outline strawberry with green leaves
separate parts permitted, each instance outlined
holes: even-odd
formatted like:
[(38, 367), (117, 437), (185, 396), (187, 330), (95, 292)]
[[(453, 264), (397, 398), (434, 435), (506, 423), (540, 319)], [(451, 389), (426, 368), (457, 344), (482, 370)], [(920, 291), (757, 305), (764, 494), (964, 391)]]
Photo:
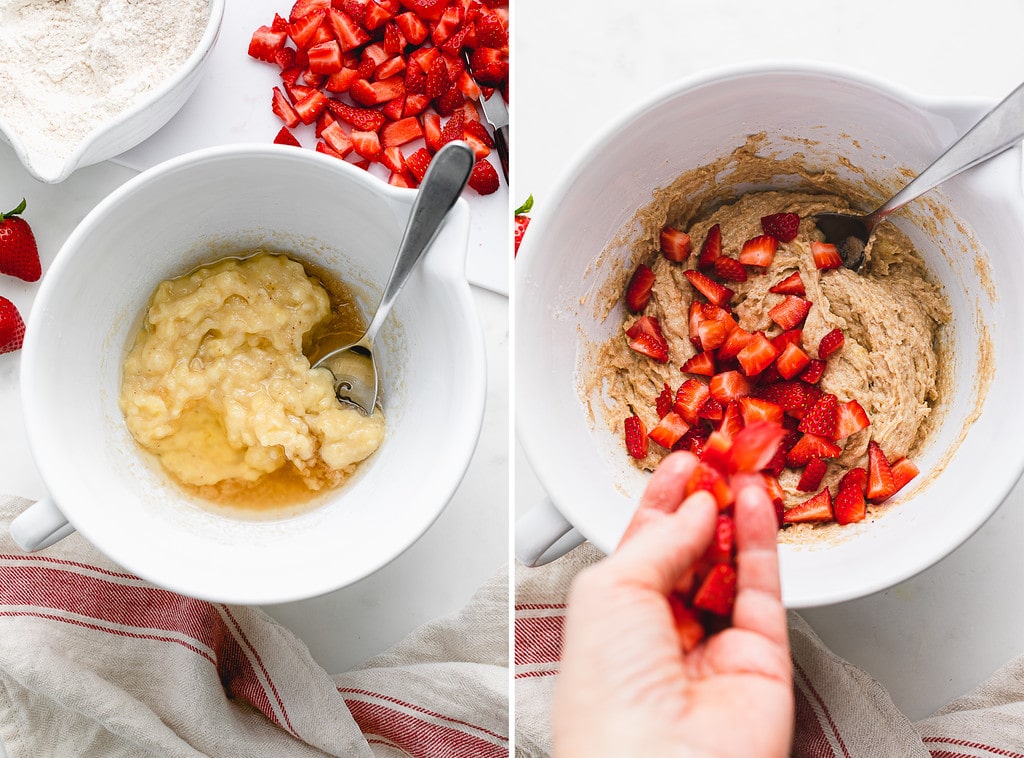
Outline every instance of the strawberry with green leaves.
[(38, 281), (42, 273), (36, 240), (30, 226), (21, 216), (27, 206), (24, 198), (17, 207), (10, 211), (0, 215), (0, 272), (30, 282)]
[(517, 254), (523, 238), (531, 220), (529, 214), (532, 210), (534, 199), (531, 194), (525, 202), (514, 211), (514, 255)]

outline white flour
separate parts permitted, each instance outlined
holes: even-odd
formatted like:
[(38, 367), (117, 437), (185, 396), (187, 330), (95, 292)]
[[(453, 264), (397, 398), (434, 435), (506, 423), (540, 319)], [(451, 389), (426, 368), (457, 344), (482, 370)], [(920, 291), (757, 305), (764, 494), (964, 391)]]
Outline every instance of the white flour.
[(208, 14), (208, 0), (0, 0), (0, 120), (23, 141), (28, 151), (57, 170), (96, 127), (110, 120), (175, 72), (195, 50), (205, 30)]

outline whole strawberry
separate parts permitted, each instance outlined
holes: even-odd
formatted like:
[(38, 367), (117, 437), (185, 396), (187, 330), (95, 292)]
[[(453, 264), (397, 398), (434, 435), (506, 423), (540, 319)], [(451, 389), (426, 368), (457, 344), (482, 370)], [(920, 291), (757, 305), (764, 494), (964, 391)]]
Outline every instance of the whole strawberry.
[(530, 222), (530, 216), (526, 215), (532, 210), (533, 202), (533, 197), (531, 194), (526, 201), (518, 208), (514, 212), (515, 233), (514, 246), (514, 254), (517, 254), (521, 243)]
[(15, 209), (5, 214), (0, 214), (0, 273), (6, 274), (31, 282), (37, 281), (41, 276), (41, 268), (37, 245), (32, 231), (28, 223), (18, 215), (26, 209), (26, 202), (24, 198)]
[(0, 353), (12, 352), (21, 349), (25, 332), (25, 324), (14, 303), (4, 297), (0, 297)]

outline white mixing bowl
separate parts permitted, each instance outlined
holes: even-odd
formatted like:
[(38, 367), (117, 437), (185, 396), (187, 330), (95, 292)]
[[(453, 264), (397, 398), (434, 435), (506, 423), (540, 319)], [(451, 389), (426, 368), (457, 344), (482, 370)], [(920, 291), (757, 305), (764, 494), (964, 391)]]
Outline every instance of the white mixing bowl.
[(272, 521), (242, 520), (215, 515), (184, 495), (140, 450), (128, 432), (118, 404), (122, 359), (156, 284), (207, 262), (260, 247), (282, 250), (334, 272), (353, 287), (365, 315), (374, 308), (391, 267), (416, 191), (392, 188), (352, 165), (309, 151), (272, 145), (241, 145), (199, 151), (171, 160), (135, 177), (101, 202), (70, 236), (44, 278), (28, 322), (21, 377), (30, 446), (52, 500), (39, 502), (16, 520), (11, 531), (23, 544), (60, 521), (60, 513), (93, 544), (125, 568), (157, 584), (191, 596), (234, 603), (278, 603), (317, 595), (356, 581), (391, 561), (423, 534), (447, 504), (468, 467), (481, 428), (486, 380), (483, 341), (464, 271), (470, 213), (464, 199), (455, 205), (435, 242), (402, 291), (375, 347), (382, 376), (387, 433), (381, 448), (361, 464), (353, 480), (328, 495), (322, 505), (301, 515)]
[[(838, 70), (797, 66), (723, 71), (684, 82), (628, 116), (589, 148), (531, 225), (516, 261), (516, 400), (518, 438), (551, 501), (527, 514), (517, 526), (517, 556), (530, 561), (555, 558), (575, 541), (564, 535), (570, 524), (605, 552), (614, 550), (648, 478), (628, 461), (620, 436), (609, 431), (605, 418), (590, 419), (577, 389), (579, 375), (589, 374), (585, 346), (606, 340), (619, 329), (624, 314), (620, 307), (604, 320), (597, 317), (592, 297), (616, 268), (635, 265), (629, 245), (633, 215), (651, 202), (653, 193), (686, 172), (728, 155), (754, 133), (766, 133), (763, 151), (785, 158), (802, 151), (810, 165), (836, 168), (842, 178), (860, 185), (861, 176), (842, 167), (840, 156), (881, 183), (896, 187), (906, 182), (899, 169), (920, 171), (992, 106), (989, 102), (919, 99), (884, 84)], [(1024, 469), (1024, 446), (1018, 441), (1024, 413), (1018, 390), (1024, 363), (1019, 339), (1024, 330), (1024, 256), (1019, 255), (1024, 229), (1019, 147), (946, 183), (925, 202), (914, 203), (892, 219), (907, 233), (947, 293), (955, 315), (947, 334), (956, 392), (945, 399), (941, 425), (916, 460), (923, 473), (879, 520), (845, 527), (840, 540), (780, 547), (784, 601), (791, 607), (808, 607), (846, 600), (884, 589), (926, 568), (961, 544), (993, 513)], [(597, 256), (624, 233), (617, 266), (601, 265)], [(976, 379), (985, 351), (995, 363), (989, 387), (980, 389)], [(764, 187), (742, 187), (744, 191), (793, 186), (794, 177), (778, 176)]]

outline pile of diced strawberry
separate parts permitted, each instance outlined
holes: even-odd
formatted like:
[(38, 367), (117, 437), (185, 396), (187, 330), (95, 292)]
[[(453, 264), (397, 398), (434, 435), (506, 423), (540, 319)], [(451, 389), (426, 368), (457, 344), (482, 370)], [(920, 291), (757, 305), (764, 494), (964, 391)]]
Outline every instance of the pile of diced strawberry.
[[(449, 141), (464, 140), (472, 146), (477, 159), (468, 184), (480, 194), (491, 194), (500, 187), (497, 172), (486, 158), (495, 143), (480, 119), (475, 102), (496, 90), (507, 93), (509, 40), (507, 3), (493, 0), (297, 0), (287, 20), (279, 15), (255, 31), (247, 51), (251, 57), (279, 66), (282, 84), (273, 88), (271, 107), (284, 124), (274, 142), (301, 145), (292, 130), (301, 125), (314, 126), (317, 151), (343, 159), (351, 154), (354, 164), (367, 169), (374, 161), (388, 168), (390, 185), (415, 188), (422, 180), (433, 154)], [(402, 148), (422, 138), (424, 146), (406, 155)]]
[[(649, 432), (637, 414), (625, 419), (625, 440), (628, 453), (639, 460), (647, 457), (649, 440), (666, 449), (686, 449), (703, 458), (717, 436), (729, 440), (748, 424), (763, 421), (779, 423), (788, 431), (762, 473), (776, 506), (780, 524), (828, 522), (847, 524), (865, 519), (867, 502), (879, 503), (892, 496), (919, 473), (915, 463), (904, 457), (891, 463), (875, 440), (869, 441), (866, 467), (854, 467), (841, 477), (835, 494), (821, 485), (831, 461), (839, 457), (848, 437), (870, 426), (869, 417), (855, 398), (843, 402), (818, 386), (832, 356), (843, 348), (844, 336), (840, 329), (832, 329), (815, 347), (804, 344), (802, 326), (811, 307), (798, 269), (772, 285), (769, 291), (779, 296), (767, 313), (776, 326), (771, 335), (743, 330), (732, 313), (730, 305), (734, 292), (726, 283), (744, 281), (750, 276), (764, 275), (773, 261), (778, 245), (796, 239), (800, 220), (795, 213), (781, 213), (761, 218), (763, 234), (746, 241), (736, 258), (723, 253), (719, 224), (712, 227), (702, 245), (694, 268), (683, 272), (699, 296), (692, 299), (689, 315), (689, 338), (697, 353), (682, 363), (681, 372), (691, 375), (675, 389), (666, 384), (657, 402), (658, 423)], [(666, 364), (670, 359), (668, 343), (655, 316), (640, 315), (626, 332), (630, 348), (652, 360)], [(650, 268), (641, 264), (630, 279), (625, 298), (628, 310), (641, 315), (649, 302), (655, 277)], [(661, 233), (662, 254), (673, 263), (684, 264), (692, 252), (688, 234), (667, 226)], [(800, 471), (798, 490), (816, 494), (788, 509), (783, 508), (783, 491), (777, 479), (786, 467)], [(816, 268), (825, 272), (843, 265), (835, 246), (815, 241), (810, 244)]]

